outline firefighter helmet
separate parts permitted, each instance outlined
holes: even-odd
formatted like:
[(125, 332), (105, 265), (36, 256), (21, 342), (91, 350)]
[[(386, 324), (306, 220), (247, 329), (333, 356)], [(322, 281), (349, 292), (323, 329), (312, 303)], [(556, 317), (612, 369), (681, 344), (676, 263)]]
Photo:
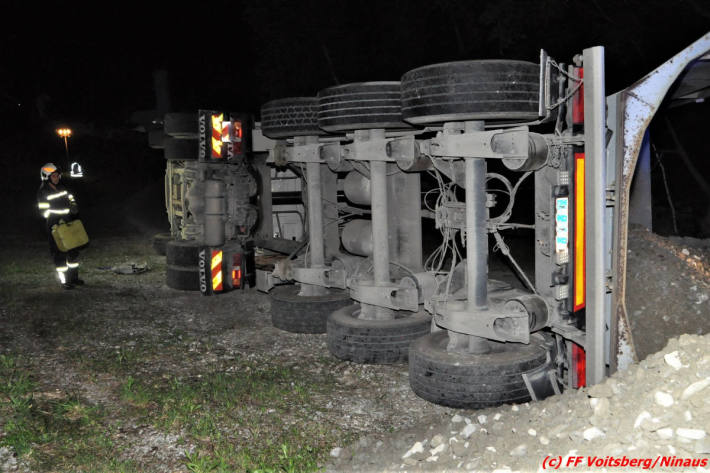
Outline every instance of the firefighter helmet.
[(47, 163), (41, 167), (41, 180), (45, 181), (49, 179), (50, 175), (55, 172), (59, 172), (59, 170), (55, 164), (51, 163)]

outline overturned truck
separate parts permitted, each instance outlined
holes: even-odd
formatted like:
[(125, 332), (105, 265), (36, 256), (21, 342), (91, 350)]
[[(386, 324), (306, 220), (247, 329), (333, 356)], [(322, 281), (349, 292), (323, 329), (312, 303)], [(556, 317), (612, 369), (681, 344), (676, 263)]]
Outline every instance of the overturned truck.
[[(705, 36), (632, 86), (606, 97), (603, 47), (587, 48), (569, 64), (558, 63), (542, 51), (538, 63), (503, 60), (465, 61), (425, 66), (405, 73), (399, 82), (370, 82), (339, 85), (322, 90), (314, 97), (283, 98), (264, 104), (261, 111), (262, 133), (275, 140), (269, 162), (298, 169), (307, 188), (308, 244), (300, 257), (283, 259), (272, 272), (257, 275), (260, 290), (271, 290), (273, 325), (291, 331), (326, 331), (329, 351), (339, 358), (362, 363), (384, 363), (408, 360), (411, 388), (422, 398), (448, 406), (478, 408), (508, 402), (520, 402), (595, 383), (636, 359), (624, 303), (626, 247), (631, 182), (645, 130), (673, 84), (675, 93), (667, 100), (686, 101), (703, 97), (709, 83), (706, 65), (710, 36)], [(527, 229), (535, 254), (531, 275), (514, 259), (506, 240), (507, 230)], [(490, 245), (506, 255), (523, 286), (487, 277)], [(442, 243), (431, 254), (423, 255), (422, 219), (433, 219)], [(528, 215), (521, 223), (512, 221), (516, 199), (527, 200)], [(521, 186), (528, 179), (534, 182), (532, 194), (521, 195)], [(422, 194), (423, 175), (437, 184)], [(502, 187), (505, 203), (491, 188), (495, 180)], [(503, 166), (506, 172), (488, 172), (488, 167)], [(331, 236), (337, 227), (339, 242)]]
[[(213, 253), (237, 240), (239, 249), (224, 274), (232, 275), (253, 239), (264, 242), (274, 237), (273, 177), (285, 173), (300, 185), (291, 193), (300, 203), (301, 232), (272, 268), (254, 270), (257, 288), (270, 294), (273, 326), (296, 333), (327, 333), (328, 350), (338, 358), (359, 363), (409, 362), (410, 386), (421, 398), (447, 406), (475, 408), (540, 399), (565, 389), (594, 384), (636, 359), (625, 306), (626, 241), (631, 183), (645, 131), (663, 99), (683, 102), (704, 97), (710, 84), (707, 65), (710, 35), (706, 35), (629, 88), (606, 96), (603, 47), (586, 49), (567, 64), (553, 60), (542, 50), (538, 62), (503, 60), (462, 61), (424, 66), (405, 73), (398, 82), (366, 82), (331, 86), (310, 97), (286, 97), (262, 105), (260, 126), (247, 128), (260, 144), (250, 149), (247, 167), (235, 167), (233, 158), (218, 164), (201, 157), (195, 165), (184, 165), (181, 179), (190, 180), (192, 215), (201, 215), (192, 228), (187, 220), (174, 226), (171, 247), (208, 247)], [(513, 277), (488, 277), (491, 248), (507, 256)], [(510, 232), (527, 235), (532, 256), (511, 251)], [(228, 128), (215, 142), (228, 143), (236, 137)], [(220, 224), (210, 228), (209, 217), (218, 215)], [(174, 199), (177, 191), (170, 186), (165, 199)], [(251, 222), (247, 233), (239, 222)], [(436, 239), (433, 250), (423, 248)]]

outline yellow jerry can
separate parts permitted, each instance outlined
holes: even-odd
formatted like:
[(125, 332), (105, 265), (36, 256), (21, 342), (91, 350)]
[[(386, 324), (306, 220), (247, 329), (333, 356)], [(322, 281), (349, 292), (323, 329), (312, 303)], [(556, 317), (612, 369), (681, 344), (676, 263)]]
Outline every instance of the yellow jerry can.
[(87, 244), (89, 240), (88, 236), (81, 221), (79, 220), (74, 220), (67, 223), (61, 223), (53, 226), (51, 232), (58, 249), (62, 252), (66, 252), (70, 250)]

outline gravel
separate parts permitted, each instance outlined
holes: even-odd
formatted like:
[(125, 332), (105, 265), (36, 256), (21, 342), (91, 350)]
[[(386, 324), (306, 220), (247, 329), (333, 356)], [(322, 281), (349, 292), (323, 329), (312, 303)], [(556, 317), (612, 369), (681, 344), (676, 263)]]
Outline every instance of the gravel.
[[(363, 449), (356, 444), (346, 449), (326, 467), (326, 472), (399, 472), (406, 471), (477, 472), (540, 471), (546, 458), (560, 458), (563, 463), (581, 457), (580, 471), (601, 467), (615, 468), (613, 463), (604, 464), (605, 459), (658, 459), (655, 470), (664, 471), (663, 462), (676, 461), (672, 471), (710, 471), (710, 334), (710, 306), (707, 301), (710, 290), (710, 241), (687, 238), (663, 238), (644, 229), (632, 228), (629, 234), (627, 302), (637, 352), (643, 360), (591, 387), (566, 392), (540, 402), (506, 406), (479, 411), (459, 411), (379, 439), (383, 445), (377, 449)], [(443, 437), (447, 447), (441, 450), (439, 442)], [(595, 455), (600, 462), (588, 464)], [(693, 465), (705, 460), (705, 467)], [(640, 464), (638, 470), (653, 466)]]

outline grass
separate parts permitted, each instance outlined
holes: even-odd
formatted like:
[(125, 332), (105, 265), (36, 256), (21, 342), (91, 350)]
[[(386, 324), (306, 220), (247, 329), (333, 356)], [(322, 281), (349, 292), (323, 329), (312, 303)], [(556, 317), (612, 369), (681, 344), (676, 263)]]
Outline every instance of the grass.
[(100, 408), (86, 404), (77, 398), (64, 395), (50, 398), (36, 395), (37, 385), (30, 365), (13, 356), (5, 354), (0, 356), (0, 429), (4, 434), (0, 439), (0, 445), (10, 447), (22, 459), (40, 470), (81, 471), (106, 471), (108, 465), (111, 471), (128, 473), (138, 471), (130, 461), (116, 461), (115, 445), (111, 435), (112, 426), (107, 423), (104, 411)]
[[(34, 471), (131, 472), (155, 470), (156, 464), (141, 464), (131, 456), (135, 443), (145, 441), (133, 426), (149, 426), (160, 435), (169, 436), (172, 447), (185, 453), (170, 457), (176, 466), (179, 462), (191, 472), (238, 472), (265, 473), (316, 472), (327, 458), (329, 450), (350, 440), (345, 427), (319, 419), (320, 403), (334, 388), (335, 380), (329, 374), (314, 374), (265, 355), (259, 363), (222, 351), (210, 341), (210, 333), (195, 333), (185, 326), (176, 325), (170, 311), (176, 310), (157, 284), (165, 276), (159, 269), (163, 262), (151, 260), (149, 242), (128, 244), (132, 261), (148, 260), (157, 270), (136, 276), (118, 276), (96, 268), (126, 261), (126, 245), (97, 241), (82, 254), (83, 273), (92, 285), (86, 290), (60, 291), (51, 276), (51, 263), (41, 247), (0, 251), (0, 263), (3, 280), (0, 284), (0, 352), (0, 445), (9, 447)], [(90, 401), (69, 387), (57, 393), (43, 374), (56, 368), (55, 359), (72, 371), (72, 386), (100, 387), (105, 399)], [(139, 286), (148, 282), (159, 289), (148, 294)], [(325, 366), (336, 363), (328, 356), (314, 362)], [(26, 345), (23, 338), (39, 343)]]
[[(337, 439), (326, 429), (297, 410), (295, 406), (314, 408), (312, 394), (317, 384), (304, 381), (302, 374), (293, 369), (280, 366), (257, 366), (244, 363), (239, 366), (235, 373), (212, 372), (186, 379), (172, 378), (156, 383), (146, 379), (138, 380), (130, 376), (121, 386), (121, 399), (132, 407), (134, 415), (164, 431), (182, 433), (195, 447), (192, 452), (187, 452), (185, 465), (192, 472), (299, 472), (316, 471)], [(294, 424), (286, 423), (283, 419), (294, 419)]]
[[(110, 417), (103, 408), (87, 404), (76, 397), (65, 395), (58, 399), (45, 399), (34, 397), (37, 388), (31, 366), (11, 356), (2, 355), (0, 417), (10, 419), (0, 428), (5, 434), (0, 443), (12, 447), (19, 456), (42, 470), (60, 469), (90, 471), (135, 471), (137, 467), (133, 462), (116, 462), (115, 418), (141, 425), (149, 424), (157, 431), (179, 435), (183, 444), (191, 446), (184, 453), (184, 465), (191, 472), (230, 472), (239, 471), (256, 473), (315, 472), (325, 460), (330, 449), (343, 440), (337, 426), (320, 423), (311, 415), (319, 409), (314, 394), (327, 392), (334, 380), (323, 374), (316, 379), (295, 368), (282, 365), (235, 360), (230, 362), (228, 373), (222, 365), (207, 366), (207, 372), (192, 365), (194, 355), (187, 352), (184, 342), (163, 346), (146, 340), (145, 344), (107, 348), (104, 354), (96, 353), (87, 361), (88, 350), (69, 353), (90, 379), (107, 374), (122, 380), (116, 387), (118, 413)], [(187, 376), (146, 371), (158, 355), (172, 360), (172, 366), (194, 372)]]

